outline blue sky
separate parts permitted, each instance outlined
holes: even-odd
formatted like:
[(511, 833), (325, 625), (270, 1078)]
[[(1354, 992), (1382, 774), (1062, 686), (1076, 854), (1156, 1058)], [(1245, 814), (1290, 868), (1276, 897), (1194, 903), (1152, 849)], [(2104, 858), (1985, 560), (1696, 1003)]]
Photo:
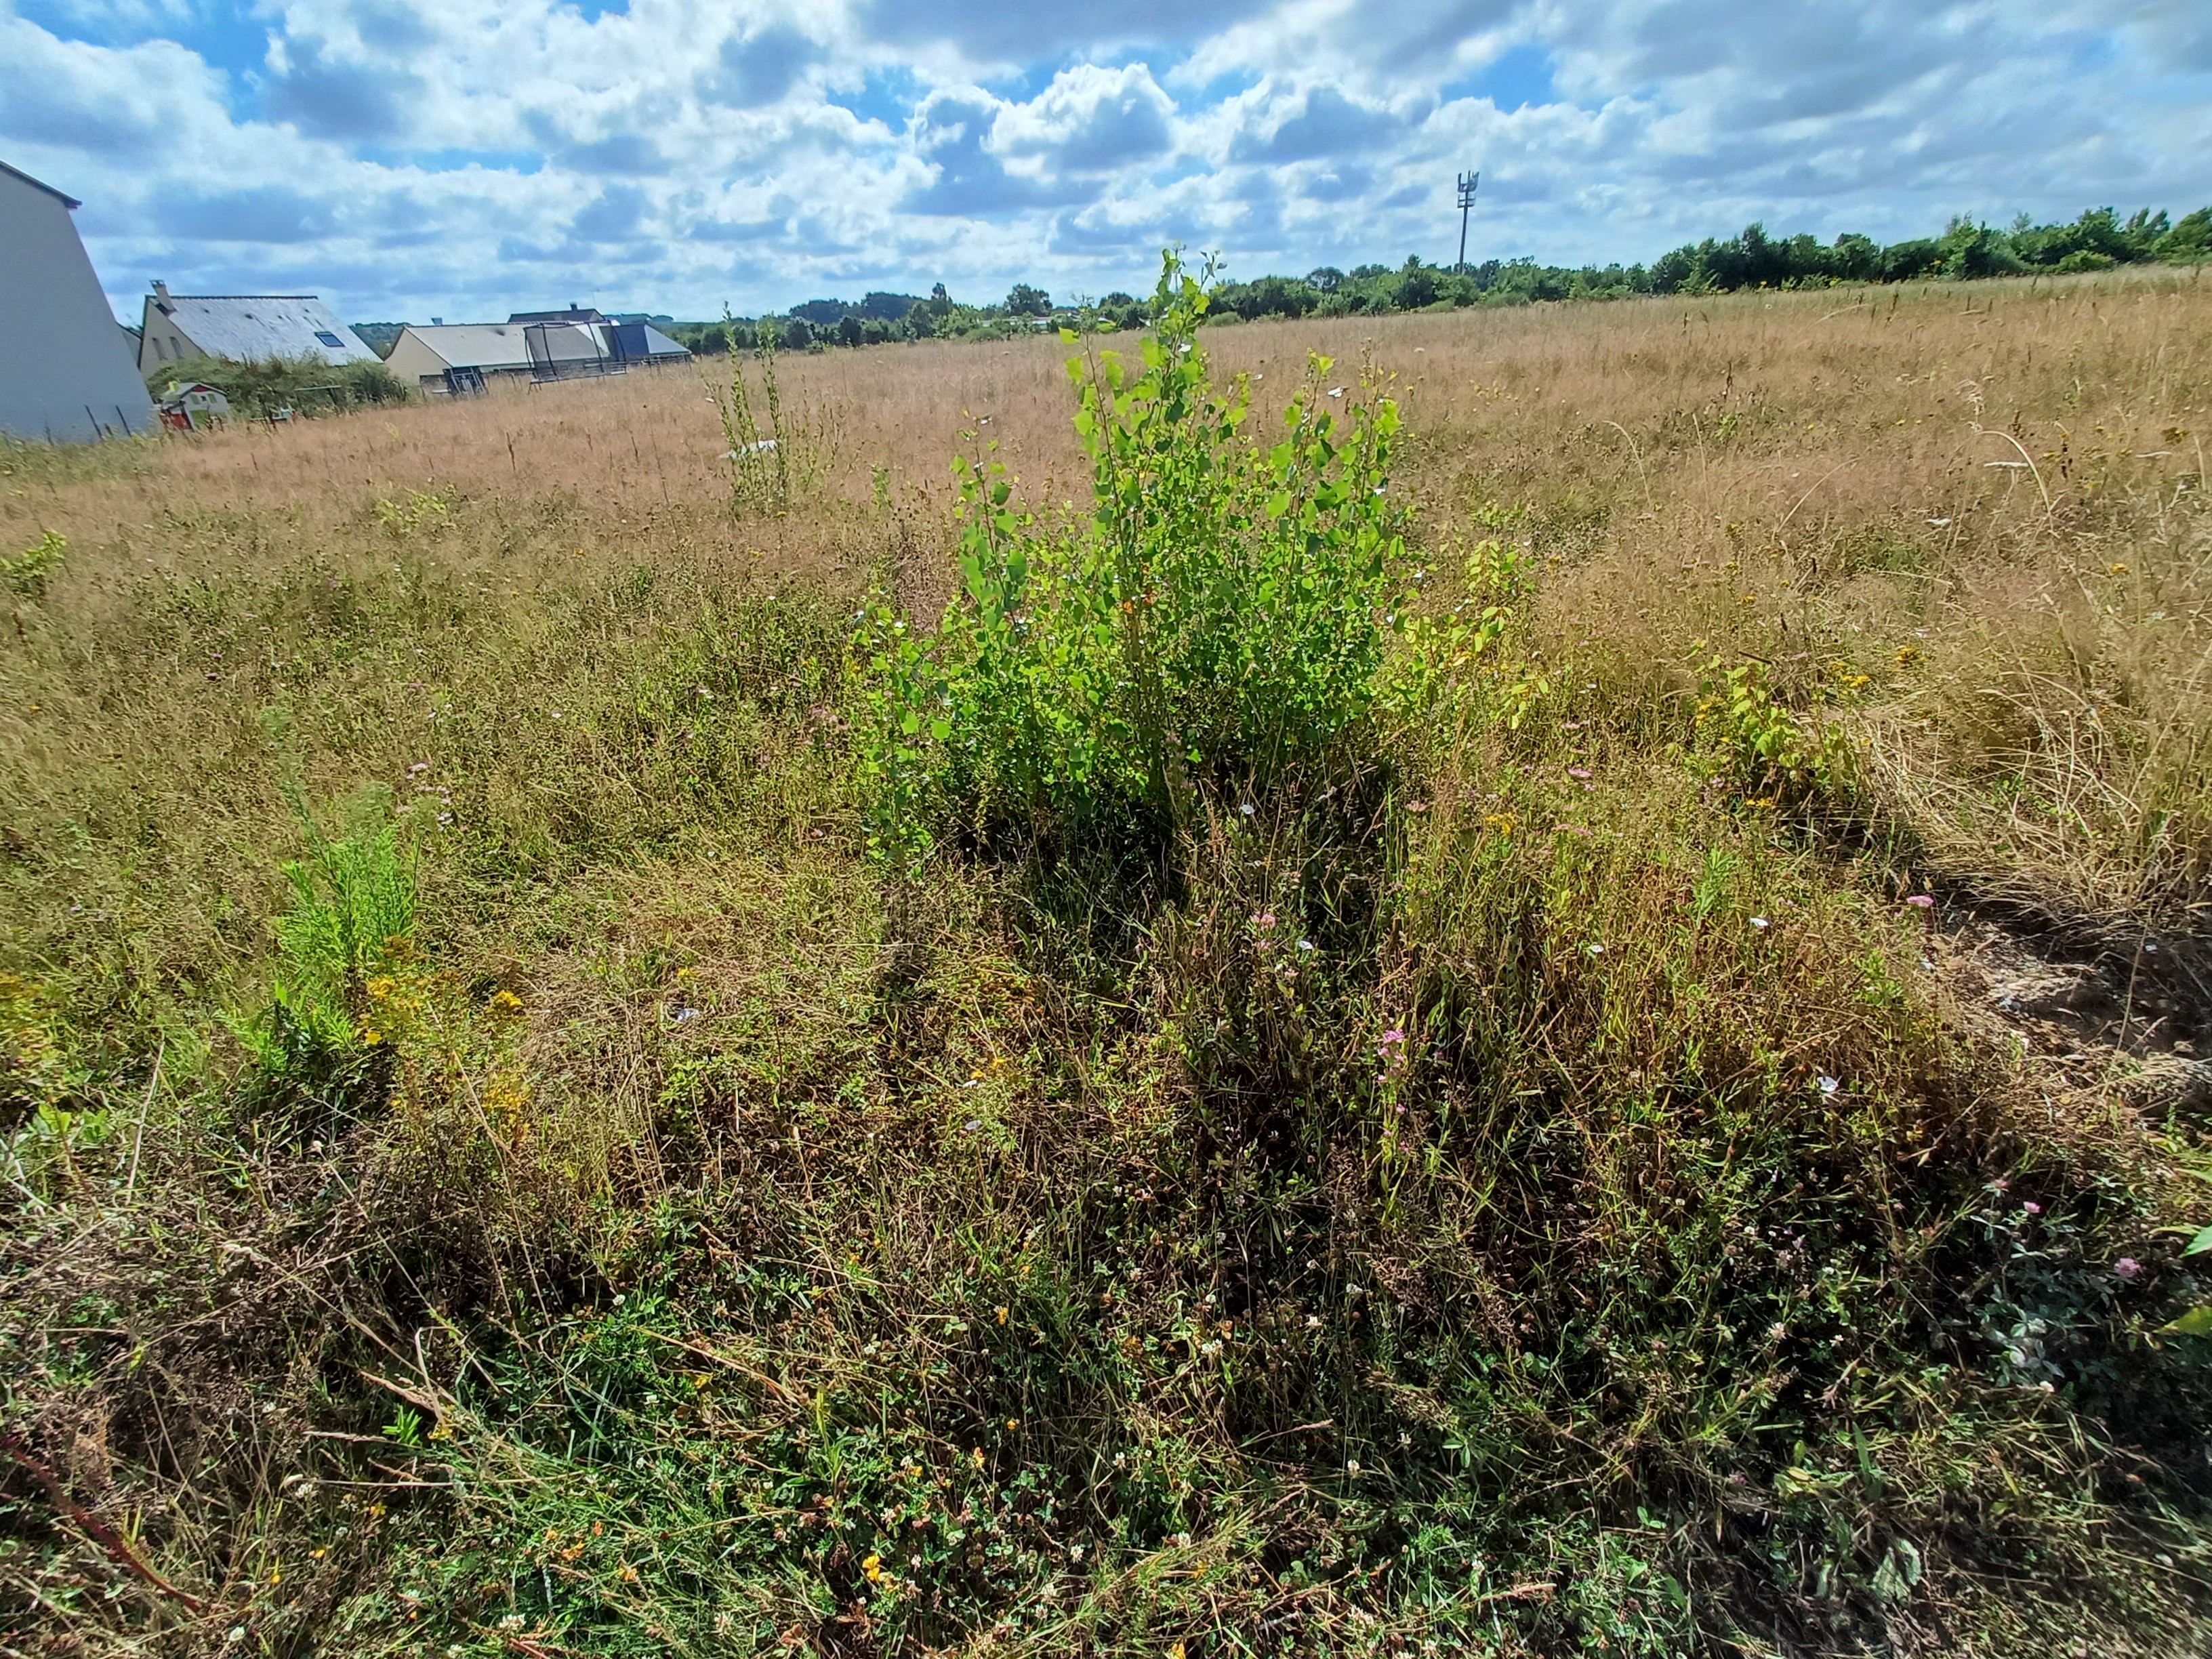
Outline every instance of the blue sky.
[(1164, 241), (1223, 253), (1231, 276), (1455, 254), (1454, 173), (1484, 173), (1469, 255), (1626, 261), (1758, 219), (1777, 232), (1924, 234), (1954, 214), (2069, 216), (2090, 204), (2191, 209), (2212, 200), (2212, 0), (2126, 3), (1765, 0), (1126, 0), (1097, 9), (1008, 0), (549, 3), (545, 0), (0, 0), (0, 159), (85, 200), (78, 222), (118, 312), (133, 319), (152, 278), (182, 292), (319, 291), (351, 319), (486, 318), (572, 300), (700, 318), (882, 288), (988, 300), (1027, 279), (1063, 297), (1146, 286)]

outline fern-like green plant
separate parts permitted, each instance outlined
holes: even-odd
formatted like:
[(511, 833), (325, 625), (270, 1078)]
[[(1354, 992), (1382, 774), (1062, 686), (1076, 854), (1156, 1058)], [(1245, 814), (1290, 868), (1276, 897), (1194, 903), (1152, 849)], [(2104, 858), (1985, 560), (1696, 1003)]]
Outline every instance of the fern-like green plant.
[(302, 803), (297, 809), (310, 846), (307, 858), (285, 861), (282, 868), (292, 889), (292, 905), (275, 929), (286, 975), (298, 996), (311, 997), (323, 1007), (344, 1012), (356, 1006), (369, 976), (410, 945), (415, 921), (416, 866), (412, 848), (403, 845), (388, 787), (369, 784), (357, 792), (340, 809), (343, 834), (327, 836)]
[(391, 790), (380, 785), (366, 785), (337, 806), (336, 834), (326, 830), (288, 769), (283, 792), (307, 841), (307, 855), (280, 866), (290, 889), (289, 903), (275, 924), (277, 960), (268, 1007), (257, 1018), (232, 1024), (263, 1071), (275, 1076), (328, 1072), (378, 1040), (368, 1020), (370, 983), (410, 955), (416, 917), (416, 860), (392, 811)]

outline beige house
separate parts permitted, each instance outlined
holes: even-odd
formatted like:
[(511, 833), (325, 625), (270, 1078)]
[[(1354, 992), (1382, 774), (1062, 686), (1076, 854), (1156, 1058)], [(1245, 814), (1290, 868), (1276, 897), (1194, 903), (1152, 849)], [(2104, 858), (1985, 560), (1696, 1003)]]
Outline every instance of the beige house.
[(0, 162), (0, 312), (9, 322), (0, 332), (0, 432), (19, 439), (59, 442), (92, 441), (106, 435), (143, 435), (155, 428), (151, 403), (70, 216), (78, 201)]
[(144, 301), (138, 362), (141, 376), (149, 376), (166, 366), (198, 357), (244, 362), (314, 358), (333, 367), (352, 362), (377, 361), (376, 355), (315, 295), (172, 295), (165, 283), (158, 282)]
[(530, 378), (534, 369), (525, 324), (405, 326), (398, 336), (386, 367), (404, 386), (430, 392), (465, 392), (483, 390), (489, 379), (507, 376)]

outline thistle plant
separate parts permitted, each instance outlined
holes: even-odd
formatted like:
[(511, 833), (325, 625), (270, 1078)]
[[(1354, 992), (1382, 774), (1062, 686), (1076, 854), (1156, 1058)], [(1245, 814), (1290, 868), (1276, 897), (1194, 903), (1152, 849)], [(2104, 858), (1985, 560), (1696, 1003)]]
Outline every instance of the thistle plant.
[(765, 434), (755, 414), (744, 368), (744, 352), (733, 337), (729, 346), (729, 382), (726, 391), (716, 386), (714, 393), (727, 447), (724, 459), (728, 465), (733, 510), (741, 514), (748, 510), (775, 510), (786, 507), (791, 496), (790, 465), (773, 329), (764, 325), (757, 331), (752, 352), (760, 377), (767, 420)]

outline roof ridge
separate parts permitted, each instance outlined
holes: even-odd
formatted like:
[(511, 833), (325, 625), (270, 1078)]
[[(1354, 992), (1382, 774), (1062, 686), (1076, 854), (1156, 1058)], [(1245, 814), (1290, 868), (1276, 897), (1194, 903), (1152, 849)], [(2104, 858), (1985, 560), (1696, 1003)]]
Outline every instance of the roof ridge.
[(0, 171), (34, 187), (58, 199), (72, 210), (82, 205), (81, 201), (29, 174), (4, 162), (0, 161)]

